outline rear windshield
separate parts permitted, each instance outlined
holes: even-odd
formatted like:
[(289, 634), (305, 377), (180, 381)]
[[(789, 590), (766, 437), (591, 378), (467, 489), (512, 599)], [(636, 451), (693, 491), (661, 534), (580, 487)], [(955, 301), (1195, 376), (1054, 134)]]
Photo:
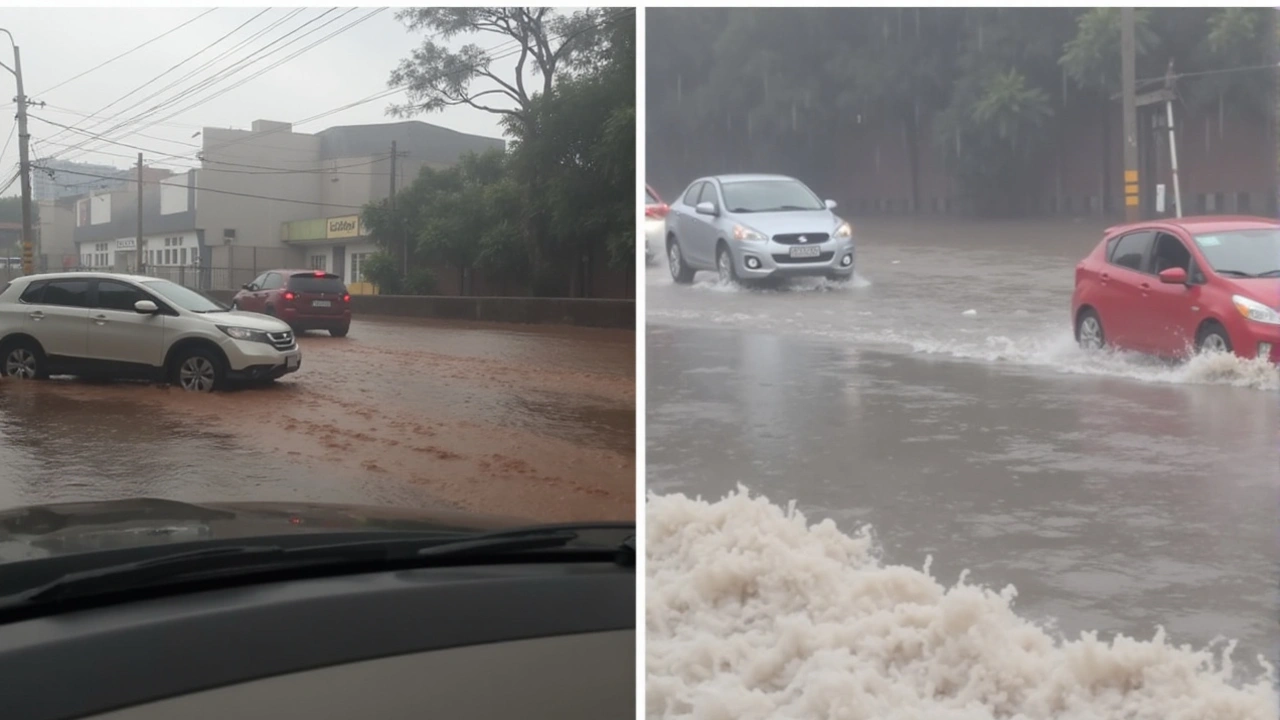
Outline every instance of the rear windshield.
[(332, 293), (341, 294), (345, 292), (345, 287), (337, 275), (327, 274), (319, 277), (313, 274), (296, 274), (290, 277), (288, 284), (288, 289), (296, 292), (307, 293)]

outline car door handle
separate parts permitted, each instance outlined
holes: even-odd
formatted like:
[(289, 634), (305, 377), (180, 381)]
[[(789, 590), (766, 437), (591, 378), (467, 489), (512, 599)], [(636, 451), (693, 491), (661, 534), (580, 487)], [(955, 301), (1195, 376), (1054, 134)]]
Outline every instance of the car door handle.
[(100, 326), (106, 324), (108, 318), (103, 314), (93, 315), (93, 320), (96, 324)]
[(29, 314), (30, 318), (37, 321), (43, 319), (45, 316), (43, 312), (39, 311), (34, 311)]
[(1145, 282), (1144, 282), (1140, 284), (1140, 286), (1144, 291), (1150, 289), (1150, 287), (1149, 283)]

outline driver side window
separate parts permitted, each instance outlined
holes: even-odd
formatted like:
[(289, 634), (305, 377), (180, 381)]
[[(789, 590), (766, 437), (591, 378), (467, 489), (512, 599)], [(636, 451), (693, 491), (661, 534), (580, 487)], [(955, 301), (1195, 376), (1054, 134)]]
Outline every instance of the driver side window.
[(1184, 243), (1175, 236), (1166, 233), (1162, 233), (1157, 236), (1151, 262), (1151, 272), (1157, 275), (1165, 270), (1173, 268), (1180, 268), (1184, 270), (1191, 282), (1198, 282), (1197, 278), (1200, 274), (1195, 266), (1192, 254)]
[(683, 198), (684, 205), (685, 204), (692, 207), (697, 206), (699, 194), (706, 183), (695, 183), (689, 188)]
[(702, 190), (697, 203), (710, 202), (717, 207), (720, 207), (720, 203), (714, 182), (708, 182), (703, 184)]
[(265, 273), (253, 279), (249, 284), (253, 289), (262, 289), (265, 279), (267, 274)]
[(277, 273), (268, 273), (265, 277), (260, 289), (269, 290), (277, 289), (283, 286), (283, 281), (282, 276)]

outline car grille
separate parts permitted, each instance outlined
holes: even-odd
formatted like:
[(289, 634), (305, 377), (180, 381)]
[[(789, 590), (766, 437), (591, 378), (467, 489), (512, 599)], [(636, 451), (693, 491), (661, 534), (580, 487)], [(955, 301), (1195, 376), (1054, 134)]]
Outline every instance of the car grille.
[(278, 350), (284, 351), (291, 350), (296, 346), (295, 338), (293, 332), (288, 331), (277, 333), (268, 333), (268, 338), (272, 346)]
[(834, 256), (834, 252), (824, 252), (816, 257), (802, 258), (794, 258), (788, 255), (780, 254), (773, 254), (772, 256), (775, 262), (781, 265), (790, 264), (821, 263), (830, 262)]
[[(797, 233), (795, 234), (781, 234), (773, 236), (773, 240), (778, 243), (786, 245), (811, 244), (819, 244), (827, 241), (830, 237), (828, 233)], [(806, 238), (806, 242), (800, 243), (800, 237)]]

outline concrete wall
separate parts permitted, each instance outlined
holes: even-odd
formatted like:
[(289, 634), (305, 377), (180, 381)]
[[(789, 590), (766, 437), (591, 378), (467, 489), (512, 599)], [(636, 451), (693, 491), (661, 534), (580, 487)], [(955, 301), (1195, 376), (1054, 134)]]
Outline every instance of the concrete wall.
[[(632, 300), (529, 298), (525, 297), (467, 297), (356, 295), (351, 298), (353, 315), (407, 317), (521, 324), (548, 324), (634, 330), (636, 303)], [(229, 303), (234, 291), (210, 291), (208, 295)]]

